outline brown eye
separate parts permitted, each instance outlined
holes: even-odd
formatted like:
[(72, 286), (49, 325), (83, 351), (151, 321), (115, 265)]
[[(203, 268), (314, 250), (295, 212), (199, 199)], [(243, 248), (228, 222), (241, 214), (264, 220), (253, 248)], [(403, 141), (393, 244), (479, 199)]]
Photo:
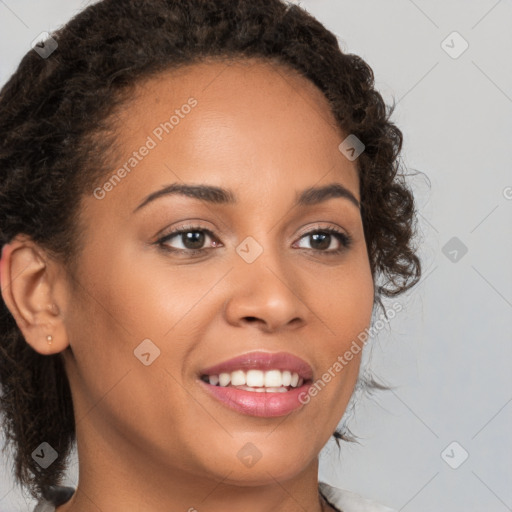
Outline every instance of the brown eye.
[(185, 248), (190, 249), (201, 249), (204, 243), (205, 239), (205, 233), (198, 231), (191, 231), (182, 233), (178, 236), (181, 236), (181, 241)]
[[(351, 244), (352, 240), (350, 236), (334, 228), (329, 227), (315, 230), (307, 233), (302, 236), (301, 239), (310, 239), (311, 250), (322, 252), (328, 254), (337, 254), (348, 248)], [(334, 240), (338, 241), (338, 248), (328, 250)]]
[[(220, 245), (214, 238), (212, 233), (208, 230), (198, 227), (184, 227), (170, 233), (159, 239), (156, 243), (167, 250), (174, 252), (190, 254), (195, 254), (205, 252), (207, 249), (203, 247), (208, 238), (213, 239), (209, 246), (218, 246)], [(173, 246), (168, 242), (173, 241)]]
[(316, 233), (309, 236), (313, 242), (313, 249), (324, 250), (330, 247), (332, 239), (332, 235), (325, 233)]

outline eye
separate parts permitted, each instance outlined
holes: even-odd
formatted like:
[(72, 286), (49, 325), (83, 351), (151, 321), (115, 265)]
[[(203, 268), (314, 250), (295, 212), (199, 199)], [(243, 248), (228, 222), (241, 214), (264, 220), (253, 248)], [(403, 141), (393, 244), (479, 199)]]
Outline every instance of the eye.
[[(156, 243), (169, 251), (190, 254), (197, 254), (206, 252), (208, 250), (203, 248), (206, 239), (210, 237), (213, 241), (213, 246), (216, 247), (222, 245), (215, 240), (212, 232), (204, 228), (197, 226), (186, 226), (173, 231), (158, 240)], [(176, 242), (182, 247), (173, 247), (168, 243), (175, 238)]]
[[(312, 243), (311, 250), (322, 252), (328, 254), (338, 254), (350, 247), (352, 240), (349, 235), (332, 227), (325, 228), (320, 228), (307, 232), (299, 240), (310, 239)], [(328, 250), (334, 240), (338, 242), (338, 248)]]
[[(207, 253), (211, 248), (222, 246), (210, 230), (197, 226), (184, 226), (167, 234), (155, 242), (157, 244), (166, 250), (175, 253), (179, 253), (187, 255), (197, 255)], [(317, 228), (302, 235), (299, 240), (310, 239), (312, 243), (312, 247), (308, 248), (301, 245), (298, 248), (303, 248), (327, 255), (336, 255), (349, 248), (352, 242), (352, 238), (347, 234), (332, 227)], [(203, 247), (207, 239), (211, 239), (210, 248)], [(337, 241), (338, 248), (330, 249), (333, 241)], [(174, 246), (170, 243), (174, 239), (178, 247)]]

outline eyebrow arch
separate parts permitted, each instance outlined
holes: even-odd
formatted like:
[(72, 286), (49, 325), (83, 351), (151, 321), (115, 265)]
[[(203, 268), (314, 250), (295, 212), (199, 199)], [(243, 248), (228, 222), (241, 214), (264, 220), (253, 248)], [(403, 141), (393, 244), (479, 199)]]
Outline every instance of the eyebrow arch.
[[(205, 201), (214, 204), (235, 204), (238, 202), (234, 193), (227, 189), (209, 185), (200, 185), (182, 184), (174, 183), (148, 195), (135, 209), (134, 213), (149, 203), (161, 197), (171, 195), (181, 195)], [(338, 183), (333, 183), (319, 187), (310, 187), (296, 194), (295, 206), (306, 206), (318, 204), (332, 198), (345, 198), (355, 205), (359, 210), (360, 204), (356, 197), (345, 187)]]

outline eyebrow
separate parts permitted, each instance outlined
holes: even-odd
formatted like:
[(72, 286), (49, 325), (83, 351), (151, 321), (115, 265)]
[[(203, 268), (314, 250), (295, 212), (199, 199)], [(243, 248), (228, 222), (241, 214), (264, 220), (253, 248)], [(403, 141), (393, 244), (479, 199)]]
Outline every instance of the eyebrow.
[[(172, 195), (180, 195), (206, 201), (212, 204), (225, 204), (230, 205), (238, 202), (235, 194), (230, 190), (215, 186), (207, 185), (202, 185), (182, 184), (174, 183), (148, 195), (135, 209), (133, 213), (139, 210), (151, 202), (161, 197)], [(333, 183), (319, 187), (310, 187), (296, 194), (295, 206), (306, 206), (315, 205), (333, 198), (343, 198), (348, 200), (352, 203), (359, 209), (360, 203), (350, 190), (338, 183)]]

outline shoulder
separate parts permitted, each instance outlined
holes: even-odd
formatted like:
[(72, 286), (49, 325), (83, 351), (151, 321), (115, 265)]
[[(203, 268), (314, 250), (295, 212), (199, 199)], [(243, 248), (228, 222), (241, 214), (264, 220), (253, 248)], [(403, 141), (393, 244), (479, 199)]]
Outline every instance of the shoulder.
[(366, 499), (355, 493), (349, 491), (336, 488), (323, 482), (319, 482), (319, 489), (329, 502), (344, 512), (396, 512), (394, 509), (380, 504), (372, 500)]
[(38, 502), (34, 508), (33, 512), (55, 512), (56, 507), (61, 505), (67, 502), (71, 498), (75, 491), (75, 488), (71, 487), (63, 486), (53, 486), (46, 489), (45, 493), (45, 497)]

